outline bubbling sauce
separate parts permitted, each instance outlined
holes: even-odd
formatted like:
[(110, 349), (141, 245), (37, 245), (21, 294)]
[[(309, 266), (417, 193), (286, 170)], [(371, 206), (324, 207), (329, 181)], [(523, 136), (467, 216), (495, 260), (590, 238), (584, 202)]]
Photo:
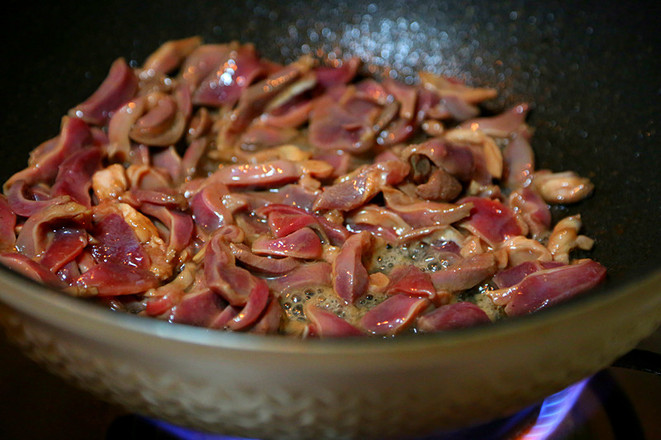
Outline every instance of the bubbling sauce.
[[(356, 326), (360, 326), (360, 320), (366, 313), (389, 297), (386, 293), (377, 291), (370, 286), (368, 292), (351, 304), (338, 297), (331, 286), (319, 286), (309, 288), (291, 289), (277, 297), (286, 315), (282, 329), (285, 334), (304, 336), (310, 323), (305, 313), (305, 303), (319, 307)], [(451, 227), (446, 230), (427, 238), (399, 245), (389, 244), (379, 239), (371, 254), (365, 258), (365, 264), (370, 274), (380, 273), (389, 276), (395, 267), (413, 265), (426, 274), (446, 269), (452, 262), (447, 253), (438, 251), (447, 246), (449, 237), (457, 239), (462, 235)], [(486, 292), (494, 289), (493, 283), (486, 283), (446, 299), (447, 303), (464, 302), (474, 303), (486, 312), (492, 322), (505, 318), (502, 307), (496, 306)], [(417, 331), (414, 327), (407, 330), (411, 332)]]

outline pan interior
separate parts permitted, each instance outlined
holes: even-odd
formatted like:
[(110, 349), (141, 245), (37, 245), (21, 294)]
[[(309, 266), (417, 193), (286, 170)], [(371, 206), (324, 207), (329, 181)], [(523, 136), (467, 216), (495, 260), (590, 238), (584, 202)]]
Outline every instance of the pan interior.
[(644, 276), (661, 266), (661, 256), (656, 247), (661, 238), (657, 220), (661, 215), (659, 170), (661, 166), (659, 119), (661, 112), (660, 38), (654, 20), (661, 10), (656, 2), (638, 2), (636, 7), (617, 1), (575, 3), (569, 2), (470, 1), (466, 2), (368, 2), (250, 1), (232, 4), (207, 1), (192, 1), (179, 4), (109, 1), (48, 3), (37, 8), (18, 8), (2, 16), (3, 53), (1, 98), (5, 108), (0, 123), (0, 177), (4, 180), (26, 165), (29, 151), (58, 132), (61, 115), (91, 94), (104, 78), (112, 61), (121, 55), (137, 66), (163, 41), (199, 34), (208, 42), (252, 41), (264, 56), (286, 63), (303, 54), (359, 55), (366, 62), (395, 68), (393, 74), (405, 81), (416, 81), (415, 71), (425, 69), (462, 78), (471, 84), (497, 87), (502, 94), (486, 108), (494, 111), (525, 100), (534, 106), (528, 123), (537, 130), (533, 139), (538, 169), (573, 170), (592, 179), (597, 187), (593, 197), (575, 206), (555, 208), (555, 219), (579, 212), (583, 215), (585, 233), (597, 240), (590, 256), (609, 268), (609, 280), (599, 290), (610, 290)]

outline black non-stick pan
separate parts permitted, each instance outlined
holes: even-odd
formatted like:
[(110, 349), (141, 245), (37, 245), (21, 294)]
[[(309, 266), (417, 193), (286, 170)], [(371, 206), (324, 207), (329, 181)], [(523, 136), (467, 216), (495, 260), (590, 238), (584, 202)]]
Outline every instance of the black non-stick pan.
[[(242, 339), (243, 335), (215, 335), (128, 316), (119, 317), (42, 289), (3, 269), (1, 275), (4, 302), (22, 318), (5, 319), (6, 327), (34, 356), (57, 363), (55, 370), (102, 395), (140, 411), (201, 428), (279, 437), (286, 430), (268, 427), (274, 412), (255, 412), (267, 418), (252, 424), (239, 421), (249, 410), (244, 401), (233, 401), (233, 393), (255, 393), (258, 388), (272, 394), (251, 396), (268, 406), (305, 400), (291, 375), (298, 374), (302, 382), (325, 378), (317, 404), (334, 408), (347, 398), (345, 411), (329, 412), (326, 418), (301, 411), (283, 422), (304, 425), (303, 437), (333, 433), (338, 435), (403, 434), (398, 419), (409, 432), (424, 432), (433, 427), (468, 423), (509, 412), (612, 362), (658, 325), (661, 315), (660, 287), (661, 149), (661, 40), (657, 23), (661, 8), (657, 2), (602, 2), (446, 1), (322, 2), (300, 1), (77, 2), (63, 1), (40, 4), (11, 2), (2, 12), (2, 74), (0, 132), (0, 174), (3, 180), (26, 165), (29, 151), (58, 132), (61, 115), (90, 95), (104, 78), (112, 61), (121, 55), (137, 66), (164, 41), (200, 34), (207, 42), (252, 41), (265, 57), (287, 63), (306, 53), (315, 54), (339, 49), (359, 56), (367, 63), (392, 67), (402, 81), (416, 81), (415, 72), (422, 69), (464, 78), (468, 84), (498, 88), (500, 97), (485, 104), (485, 111), (497, 111), (522, 101), (533, 106), (528, 122), (535, 130), (533, 142), (538, 168), (573, 170), (592, 179), (596, 189), (590, 198), (574, 206), (553, 208), (556, 218), (580, 211), (586, 234), (597, 241), (589, 256), (608, 268), (607, 282), (592, 292), (547, 311), (487, 328), (443, 337), (433, 335), (389, 341), (356, 341), (349, 343)], [(540, 370), (567, 367), (560, 378), (523, 372), (530, 382), (504, 372), (508, 367), (500, 360), (487, 367), (513, 386), (482, 393), (483, 400), (502, 398), (501, 408), (468, 397), (437, 413), (456, 413), (455, 421), (422, 409), (419, 387), (385, 383), (398, 375), (465, 371), (476, 376), (499, 351), (516, 369), (527, 363)], [(237, 368), (255, 387), (240, 383), (234, 388), (216, 377), (217, 400), (191, 401), (190, 393), (172, 384), (204, 381), (210, 361), (220, 362), (219, 373), (238, 381)], [(120, 389), (108, 390), (107, 374), (118, 374), (116, 355), (123, 359), (142, 350), (146, 370), (154, 373)], [(380, 391), (365, 398), (374, 407), (373, 430), (355, 428), (370, 417), (351, 423), (341, 421), (367, 401), (353, 398), (364, 391), (352, 381), (341, 382), (348, 375)], [(377, 403), (398, 394), (416, 410), (384, 422)], [(188, 356), (189, 369), (180, 357), (161, 373), (157, 361), (164, 343), (178, 356)], [(487, 383), (462, 375), (455, 386), (470, 396)], [(149, 393), (156, 377), (179, 394)], [(44, 355), (44, 344), (56, 344), (69, 337), (58, 354)], [(98, 359), (79, 371), (71, 366), (71, 359)], [(266, 375), (264, 362), (272, 362), (276, 377)], [(383, 362), (370, 374), (363, 362)], [(433, 380), (426, 386), (438, 394), (443, 386)], [(182, 411), (162, 409), (165, 400)], [(321, 376), (300, 372), (316, 367)], [(269, 389), (275, 379), (281, 381), (278, 390)], [(615, 336), (629, 332), (625, 342)], [(473, 404), (474, 418), (466, 415)]]
[(25, 166), (28, 151), (58, 132), (60, 115), (89, 96), (103, 79), (111, 62), (120, 55), (138, 64), (163, 41), (197, 34), (214, 43), (235, 40), (254, 43), (264, 56), (286, 63), (306, 52), (339, 48), (360, 55), (365, 61), (394, 67), (404, 79), (422, 68), (466, 78), (470, 83), (498, 88), (502, 95), (488, 106), (496, 109), (525, 100), (534, 106), (529, 122), (536, 129), (534, 146), (539, 168), (576, 171), (589, 176), (596, 185), (595, 197), (576, 207), (583, 214), (587, 233), (598, 241), (593, 256), (609, 268), (609, 289), (658, 269), (661, 255), (656, 248), (661, 236), (657, 221), (661, 213), (660, 192), (659, 116), (661, 112), (660, 39), (655, 19), (661, 10), (655, 2), (514, 2), (510, 1), (426, 2), (203, 2), (61, 2), (27, 6), (10, 5), (3, 14), (2, 161), (0, 170), (4, 179)]

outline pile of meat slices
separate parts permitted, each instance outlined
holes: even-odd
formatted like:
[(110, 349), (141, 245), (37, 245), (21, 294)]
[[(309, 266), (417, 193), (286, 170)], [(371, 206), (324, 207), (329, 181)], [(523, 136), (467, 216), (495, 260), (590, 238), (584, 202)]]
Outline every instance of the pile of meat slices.
[(359, 58), (321, 62), (305, 56), (286, 66), (261, 58), (251, 44), (203, 44), (198, 37), (166, 42), (137, 69), (118, 58), (98, 91), (63, 117), (60, 134), (32, 150), (27, 167), (5, 182), (0, 202), (0, 262), (16, 271), (75, 296), (98, 298), (114, 309), (207, 328), (311, 336), (393, 335), (405, 332), (431, 332), (485, 324), (506, 316), (523, 315), (565, 300), (598, 284), (605, 278), (605, 267), (589, 259), (571, 259), (573, 249), (590, 250), (593, 240), (580, 234), (581, 216), (570, 216), (552, 226), (549, 204), (578, 202), (593, 191), (590, 181), (571, 172), (535, 170), (525, 103), (491, 117), (480, 117), (478, 104), (497, 95), (494, 89), (471, 88), (454, 79), (421, 71), (417, 86), (363, 75)]

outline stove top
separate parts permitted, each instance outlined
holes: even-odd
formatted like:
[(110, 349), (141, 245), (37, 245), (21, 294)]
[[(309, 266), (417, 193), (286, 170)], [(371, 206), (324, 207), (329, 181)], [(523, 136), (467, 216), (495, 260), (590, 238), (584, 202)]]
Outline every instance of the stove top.
[[(509, 439), (524, 440), (644, 440), (661, 439), (661, 376), (651, 373), (622, 368), (611, 367), (560, 392), (547, 398), (542, 404), (524, 410), (510, 418), (491, 422), (487, 424), (453, 432), (442, 432), (419, 440)], [(0, 439), (48, 439), (165, 440), (191, 439), (198, 440), (241, 440), (235, 437), (218, 436), (199, 433), (133, 414), (128, 414), (122, 409), (100, 401), (47, 372), (24, 356), (0, 336), (0, 397)], [(639, 348), (661, 353), (661, 330), (641, 344)]]

